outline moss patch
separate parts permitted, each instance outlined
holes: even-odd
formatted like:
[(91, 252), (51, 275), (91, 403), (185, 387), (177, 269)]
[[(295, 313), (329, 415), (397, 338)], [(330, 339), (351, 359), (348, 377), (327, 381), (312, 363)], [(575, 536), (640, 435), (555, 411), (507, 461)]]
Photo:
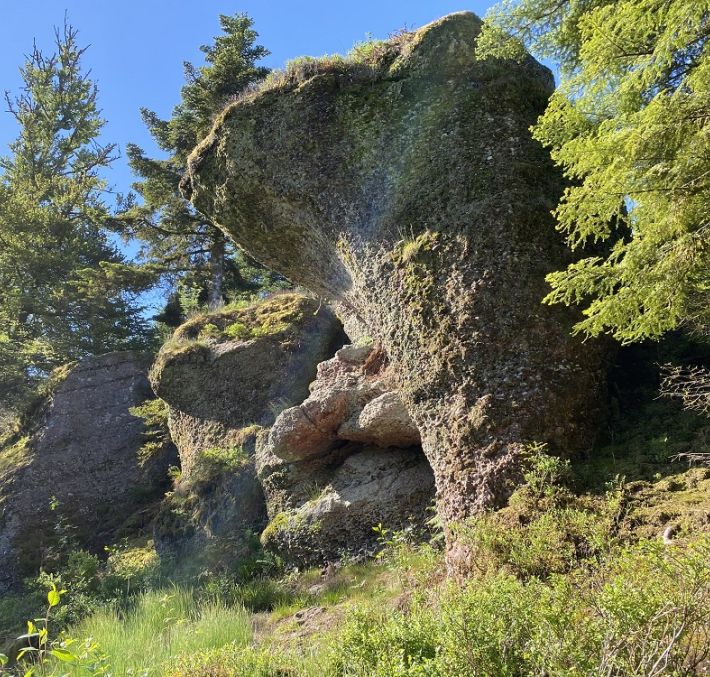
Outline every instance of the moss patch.
[(129, 414), (142, 419), (144, 423), (144, 441), (138, 452), (140, 465), (143, 466), (165, 450), (166, 445), (172, 444), (168, 427), (169, 410), (167, 404), (159, 398), (154, 398), (145, 401), (140, 405), (129, 409)]
[[(177, 329), (171, 341), (176, 347), (196, 341), (201, 342), (227, 340), (248, 340), (265, 336), (276, 336), (285, 334), (292, 324), (301, 321), (313, 302), (303, 295), (286, 293), (272, 296), (264, 300), (248, 304), (239, 303), (214, 312), (193, 318)], [(166, 348), (171, 349), (170, 343)]]

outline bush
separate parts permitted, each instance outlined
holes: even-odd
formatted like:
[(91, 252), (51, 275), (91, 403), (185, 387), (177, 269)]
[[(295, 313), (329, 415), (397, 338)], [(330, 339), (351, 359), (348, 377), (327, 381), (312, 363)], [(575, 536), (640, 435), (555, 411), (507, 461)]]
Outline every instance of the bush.
[(577, 571), (572, 577), (552, 576), (546, 583), (534, 578), (526, 582), (503, 573), (474, 581), (462, 590), (451, 586), (440, 596), (422, 596), (407, 613), (374, 611), (354, 613), (331, 650), (334, 674), (443, 676), (466, 675), (629, 675), (694, 674), (710, 653), (710, 615), (706, 614), (710, 599), (710, 539), (706, 538), (676, 549), (657, 542), (644, 542), (621, 551), (600, 567)]
[(604, 497), (576, 496), (564, 485), (570, 476), (569, 462), (546, 455), (541, 446), (533, 447), (524, 476), (525, 482), (511, 497), (507, 508), (476, 517), (456, 526), (460, 540), (470, 548), (472, 573), (482, 575), (503, 571), (524, 579), (532, 577), (544, 578), (568, 572), (590, 560), (598, 559), (610, 551), (616, 542), (615, 531), (623, 501), (623, 493), (618, 483), (611, 486)]

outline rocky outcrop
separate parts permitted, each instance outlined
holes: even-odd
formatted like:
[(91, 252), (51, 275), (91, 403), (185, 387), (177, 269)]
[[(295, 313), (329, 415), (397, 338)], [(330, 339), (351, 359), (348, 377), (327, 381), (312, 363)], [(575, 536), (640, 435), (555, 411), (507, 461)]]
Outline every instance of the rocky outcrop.
[(199, 451), (212, 446), (222, 446), (239, 443), (244, 427), (271, 425), (278, 411), (305, 398), (319, 362), (327, 358), (343, 340), (341, 325), (330, 310), (315, 300), (296, 293), (282, 293), (258, 302), (226, 309), (197, 317), (178, 328), (172, 338), (161, 350), (151, 371), (151, 381), (155, 393), (169, 405), (171, 435), (179, 450), (183, 477), (188, 479)]
[(370, 555), (378, 548), (378, 533), (373, 529), (379, 525), (388, 531), (412, 528), (420, 534), (426, 532), (427, 510), (434, 496), (433, 474), (420, 448), (398, 449), (366, 446), (348, 449), (349, 455), (321, 478), (328, 483), (319, 486), (311, 479), (309, 499), (295, 508), (275, 514), (261, 536), (262, 543), (266, 549), (276, 553), (288, 562), (301, 565), (310, 565), (339, 560), (346, 555)]
[(419, 432), (399, 397), (394, 393), (387, 374), (369, 375), (364, 367), (376, 349), (370, 345), (356, 347), (349, 345), (339, 350), (334, 358), (318, 365), (317, 378), (310, 387), (311, 393), (300, 405), (283, 411), (276, 420), (269, 434), (269, 446), (272, 453), (285, 461), (302, 461), (321, 456), (330, 451), (338, 440), (354, 441), (384, 447), (389, 446), (406, 447), (420, 444)]
[(265, 499), (256, 477), (253, 458), (256, 435), (272, 424), (278, 411), (305, 398), (319, 361), (326, 359), (343, 340), (341, 325), (330, 310), (313, 299), (294, 293), (274, 295), (262, 302), (228, 308), (198, 317), (181, 326), (159, 354), (150, 375), (155, 393), (169, 405), (169, 429), (180, 454), (181, 476), (173, 492), (167, 498), (155, 525), (155, 543), (160, 553), (184, 560), (205, 561), (213, 566), (247, 557), (266, 521)]
[[(530, 136), (529, 127), (544, 109), (554, 83), (549, 71), (529, 57), (524, 63), (475, 60), (475, 46), (481, 20), (469, 13), (458, 13), (347, 59), (310, 60), (268, 81), (265, 87), (229, 105), (218, 117), (210, 136), (193, 152), (182, 188), (199, 210), (212, 218), (255, 258), (336, 304), (351, 338), (366, 334), (380, 340), (389, 358), (402, 400), (420, 432), (423, 448), (436, 476), (439, 511), (445, 526), (505, 501), (520, 476), (520, 458), (528, 441), (548, 442), (553, 450), (566, 452), (589, 443), (599, 412), (599, 394), (603, 381), (600, 351), (570, 336), (573, 312), (541, 305), (548, 271), (565, 268), (572, 258), (555, 229), (550, 215), (563, 185), (546, 152)], [(448, 529), (449, 562), (454, 569), (464, 569), (467, 556)]]
[(434, 488), (431, 469), (421, 450), (419, 433), (397, 393), (392, 390), (391, 378), (378, 346), (345, 346), (331, 359), (318, 365), (317, 377), (310, 387), (311, 393), (302, 403), (281, 413), (268, 433), (260, 435), (256, 458), (258, 475), (266, 495), (270, 522), (262, 535), (262, 544), (290, 563), (301, 565), (316, 564), (339, 559), (344, 555), (370, 553), (376, 546), (377, 533), (372, 528), (379, 524), (390, 531), (411, 526), (424, 532), (427, 519), (426, 510), (433, 498)]
[(152, 396), (147, 376), (150, 357), (125, 351), (86, 359), (65, 369), (25, 430), (20, 431), (0, 452), (0, 590), (5, 590), (25, 576), (35, 574), (57, 542), (59, 519), (80, 546), (96, 550), (113, 541), (117, 531), (133, 514), (140, 523), (140, 511), (161, 496), (166, 488), (168, 465), (175, 462), (174, 448), (167, 444), (142, 463), (138, 453), (144, 441), (144, 423), (129, 410)]

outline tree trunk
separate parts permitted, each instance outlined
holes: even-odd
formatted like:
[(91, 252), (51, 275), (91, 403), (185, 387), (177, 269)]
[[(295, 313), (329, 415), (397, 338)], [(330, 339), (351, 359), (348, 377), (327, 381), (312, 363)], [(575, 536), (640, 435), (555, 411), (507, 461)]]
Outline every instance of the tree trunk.
[(210, 310), (214, 310), (220, 307), (223, 302), (222, 294), (225, 262), (225, 250), (226, 246), (225, 237), (221, 231), (214, 229), (213, 241), (210, 250), (210, 259), (209, 263), (211, 280), (210, 288), (208, 298), (208, 306)]

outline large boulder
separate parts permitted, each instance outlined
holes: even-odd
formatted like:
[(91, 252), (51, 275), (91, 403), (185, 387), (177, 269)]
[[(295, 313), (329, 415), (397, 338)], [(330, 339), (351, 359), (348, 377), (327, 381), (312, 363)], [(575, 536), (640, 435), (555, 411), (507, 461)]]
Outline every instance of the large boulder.
[(448, 558), (453, 570), (465, 570), (468, 553), (457, 544), (451, 524), (504, 502), (520, 477), (524, 446), (534, 439), (564, 453), (589, 444), (598, 419), (603, 378), (601, 350), (569, 335), (576, 316), (565, 308), (542, 306), (547, 272), (566, 267), (572, 259), (550, 217), (563, 185), (545, 150), (532, 139), (528, 128), (544, 109), (554, 84), (549, 70), (530, 58), (521, 63), (476, 60), (476, 43), (481, 23), (474, 14), (457, 13), (345, 59), (304, 60), (230, 105), (218, 115), (211, 134), (192, 152), (183, 192), (254, 257), (336, 304), (350, 338), (368, 334), (383, 343), (404, 405), (420, 431), (423, 448), (436, 476), (439, 512), (447, 528)]
[(25, 576), (35, 573), (52, 550), (63, 544), (55, 542), (62, 530), (73, 534), (73, 543), (97, 551), (113, 541), (116, 533), (127, 521), (162, 496), (166, 488), (168, 466), (175, 461), (175, 449), (166, 444), (149, 458), (141, 460), (139, 452), (145, 441), (143, 420), (131, 413), (131, 409), (152, 396), (147, 376), (150, 356), (128, 352), (120, 352), (85, 359), (55, 375), (51, 392), (37, 407), (33, 416), (0, 451), (0, 590), (6, 590)]
[(410, 529), (419, 534), (426, 533), (427, 510), (434, 496), (433, 474), (420, 448), (398, 449), (366, 446), (349, 449), (346, 458), (319, 479), (317, 473), (311, 476), (310, 493), (305, 496), (306, 500), (293, 508), (276, 513), (262, 534), (261, 541), (265, 548), (280, 555), (287, 562), (300, 565), (312, 565), (340, 559), (346, 555), (371, 555), (381, 544), (377, 542), (381, 535), (374, 529), (380, 525), (389, 532)]
[(269, 431), (261, 434), (257, 444), (256, 461), (258, 476), (265, 493), (270, 521), (261, 538), (263, 546), (295, 565), (321, 564), (345, 556), (371, 553), (377, 546), (377, 534), (373, 528), (379, 524), (390, 531), (411, 527), (415, 532), (426, 533), (427, 510), (434, 497), (433, 473), (421, 449), (419, 433), (397, 393), (393, 389), (391, 375), (378, 345), (348, 345), (337, 351), (333, 358), (318, 365), (317, 377), (310, 387), (310, 395), (301, 404), (281, 412)]
[(318, 363), (330, 356), (343, 341), (342, 327), (331, 311), (316, 300), (296, 293), (284, 293), (250, 304), (237, 305), (194, 318), (177, 329), (171, 340), (162, 348), (151, 371), (153, 390), (168, 404), (170, 433), (180, 455), (181, 475), (155, 522), (155, 542), (160, 555), (172, 555), (185, 564), (215, 567), (248, 557), (267, 521), (264, 496), (256, 476), (253, 456), (256, 437), (261, 430), (271, 425), (280, 410), (305, 399)]

